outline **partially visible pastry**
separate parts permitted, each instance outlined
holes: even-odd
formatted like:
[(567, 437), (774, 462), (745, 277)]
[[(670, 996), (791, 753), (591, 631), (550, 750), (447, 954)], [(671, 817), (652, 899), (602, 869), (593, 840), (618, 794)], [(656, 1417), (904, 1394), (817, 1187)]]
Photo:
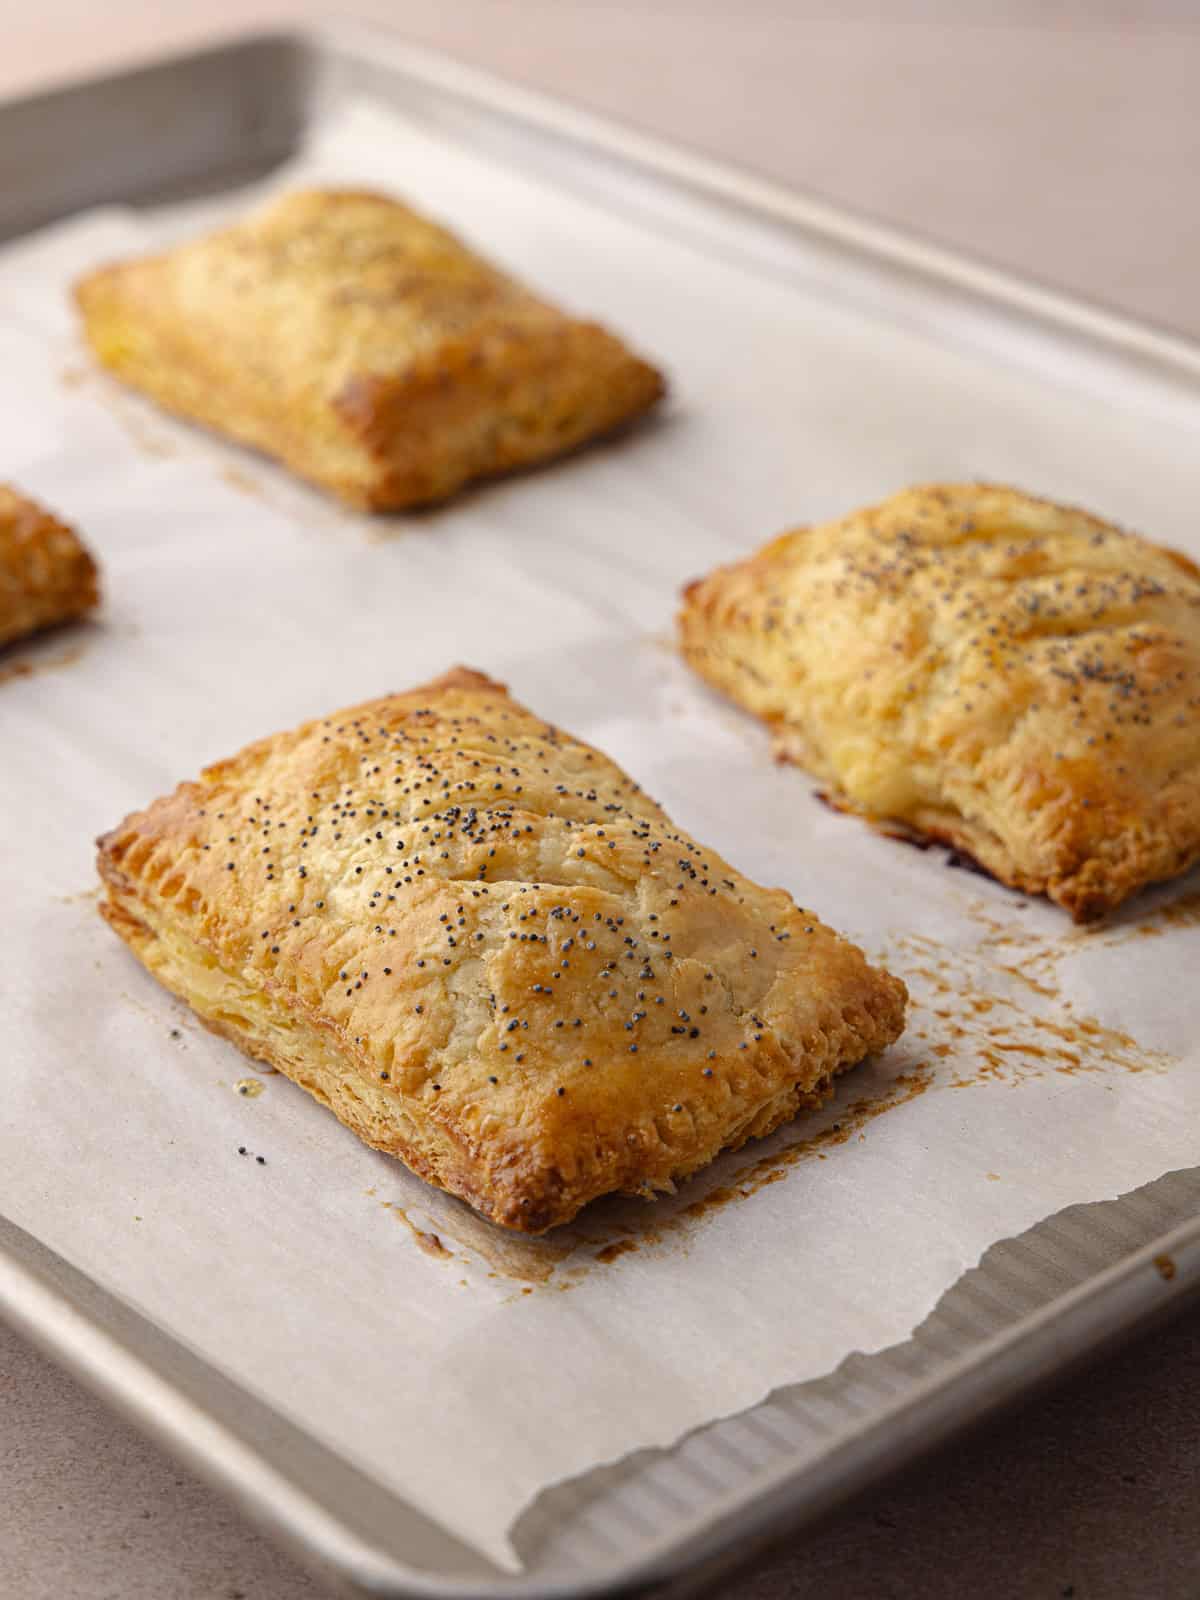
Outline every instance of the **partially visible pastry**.
[(504, 1226), (535, 1234), (572, 1218), (588, 1201), (614, 1190), (651, 1195), (824, 1099), (836, 1074), (893, 1041), (904, 1026), (905, 987), (778, 889), (763, 889), (683, 832), (611, 760), (520, 706), (501, 685), (461, 668), (421, 688), (360, 705), (253, 744), (123, 822), (99, 842), (104, 916), (149, 970), (211, 1028), (300, 1083), (361, 1137)]
[(1200, 572), (1191, 560), (1083, 512), (995, 485), (967, 484), (915, 488), (843, 520), (787, 532), (741, 563), (716, 572), (686, 589), (680, 624), (683, 654), (702, 677), (770, 724), (779, 754), (810, 769), (845, 810), (954, 845), (1008, 885), (1054, 899), (1080, 922), (1106, 914), (1145, 885), (1179, 874), (1200, 858)]
[(9, 486), (0, 483), (0, 646), (42, 629), (76, 618), (95, 606), (98, 600), (97, 567), (74, 532), (50, 513)]
[(665, 391), (662, 375), (601, 326), (562, 313), (480, 258), (452, 234), (399, 201), (370, 191), (318, 190), (289, 194), (242, 222), (168, 252), (106, 267), (83, 278), (76, 291), (88, 339), (103, 365), (168, 409), (264, 452), (354, 506), (383, 511), (441, 500), (468, 482), (556, 457), (649, 409)]

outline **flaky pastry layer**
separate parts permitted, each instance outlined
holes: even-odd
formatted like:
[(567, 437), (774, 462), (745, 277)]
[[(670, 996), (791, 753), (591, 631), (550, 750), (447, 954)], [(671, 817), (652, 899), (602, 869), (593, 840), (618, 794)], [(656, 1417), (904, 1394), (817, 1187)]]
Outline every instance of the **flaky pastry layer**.
[(661, 374), (596, 324), (573, 319), (531, 294), (435, 224), (394, 199), (368, 192), (320, 189), (287, 195), (243, 222), (166, 253), (109, 266), (84, 277), (75, 290), (88, 339), (103, 365), (168, 409), (263, 451), (353, 505), (384, 511), (440, 500), (468, 482), (555, 457), (647, 410), (665, 390)]
[(998, 486), (971, 484), (915, 488), (840, 521), (785, 533), (747, 560), (689, 586), (679, 620), (683, 654), (708, 681), (771, 725), (779, 754), (814, 771), (841, 807), (955, 845), (1014, 888), (1049, 895), (1080, 921), (1102, 916), (1144, 885), (1179, 874), (1200, 858), (1200, 573), (1190, 560), (1079, 511)]
[(74, 532), (50, 513), (9, 486), (0, 484), (0, 646), (42, 629), (79, 617), (96, 605), (99, 596), (95, 563)]
[(416, 692), (389, 696), (253, 745), (125, 821), (99, 843), (105, 917), (154, 975), (218, 1031), (303, 1085), (355, 1132), (502, 1225), (534, 1234), (569, 1219), (590, 1200), (613, 1190), (651, 1195), (824, 1097), (835, 1074), (891, 1042), (903, 1027), (905, 988), (778, 890), (761, 889), (680, 830), (606, 757), (532, 715), (486, 678), (461, 668)]

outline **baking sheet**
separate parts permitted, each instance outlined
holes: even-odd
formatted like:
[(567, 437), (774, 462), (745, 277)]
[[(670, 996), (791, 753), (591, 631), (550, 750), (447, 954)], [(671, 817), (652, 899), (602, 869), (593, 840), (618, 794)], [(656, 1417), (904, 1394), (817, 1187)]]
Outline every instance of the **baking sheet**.
[[(553, 469), (478, 491), (442, 512), (381, 524), (344, 514), (257, 461), (166, 420), (92, 373), (76, 341), (65, 286), (93, 262), (191, 231), (250, 202), (249, 192), (143, 216), (109, 211), (79, 218), (0, 256), (0, 396), (7, 421), (3, 472), (75, 519), (103, 560), (108, 598), (103, 619), (0, 661), (13, 944), (4, 1012), (10, 1059), (0, 1155), (0, 1208), (216, 1364), (504, 1566), (512, 1518), (545, 1485), (682, 1432), (905, 1336), (987, 1245), (1072, 1202), (1111, 1197), (1196, 1158), (1194, 1009), (1181, 985), (1200, 948), (1200, 879), (1174, 885), (1102, 933), (1074, 933), (1059, 915), (824, 811), (801, 773), (773, 768), (761, 732), (690, 681), (668, 647), (678, 585), (793, 521), (834, 514), (914, 479), (987, 475), (1086, 503), (1200, 555), (1188, 514), (1200, 482), (1194, 412), (1101, 405), (1086, 388), (959, 351), (739, 260), (734, 235), (718, 251), (521, 178), (372, 105), (347, 106), (271, 189), (314, 178), (382, 184), (413, 197), (560, 300), (608, 319), (670, 368), (676, 397), (661, 421)], [(90, 839), (129, 809), (262, 732), (426, 677), (461, 658), (507, 680), (525, 701), (611, 752), (689, 829), (764, 881), (782, 883), (903, 973), (917, 999), (907, 1041), (847, 1080), (830, 1110), (720, 1164), (667, 1204), (607, 1203), (559, 1240), (511, 1244), (358, 1143), (299, 1092), (201, 1032), (134, 964), (94, 915)]]

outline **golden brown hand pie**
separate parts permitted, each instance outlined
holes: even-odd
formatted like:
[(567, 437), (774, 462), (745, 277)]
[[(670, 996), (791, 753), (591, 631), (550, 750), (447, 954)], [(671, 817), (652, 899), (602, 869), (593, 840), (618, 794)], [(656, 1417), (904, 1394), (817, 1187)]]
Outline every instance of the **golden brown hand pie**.
[(0, 484), (0, 646), (39, 630), (78, 617), (98, 603), (96, 564), (72, 530), (51, 514), (7, 485)]
[(1142, 886), (1179, 873), (1200, 857), (1200, 572), (1189, 560), (1078, 511), (994, 485), (916, 488), (838, 522), (787, 532), (746, 561), (689, 586), (680, 620), (684, 653), (697, 672), (772, 725), (779, 752), (817, 773), (842, 807), (956, 845), (1012, 887), (1049, 895), (1081, 921), (1104, 914)]
[(265, 452), (354, 505), (381, 511), (441, 500), (467, 482), (558, 456), (649, 408), (664, 391), (662, 376), (601, 327), (565, 316), (471, 252), (451, 234), (396, 200), (356, 190), (293, 193), (243, 222), (178, 249), (94, 271), (76, 287), (88, 338), (102, 363), (167, 408)]
[(256, 743), (128, 819), (99, 843), (105, 917), (161, 982), (188, 1002), (206, 1024), (302, 1084), (360, 1136), (507, 1227), (535, 1233), (569, 1219), (588, 1201), (611, 1190), (652, 1194), (824, 1098), (834, 1074), (890, 1043), (903, 1028), (905, 988), (780, 891), (760, 888), (683, 832), (608, 758), (542, 721), (483, 676), (460, 668), (423, 688), (374, 701)]

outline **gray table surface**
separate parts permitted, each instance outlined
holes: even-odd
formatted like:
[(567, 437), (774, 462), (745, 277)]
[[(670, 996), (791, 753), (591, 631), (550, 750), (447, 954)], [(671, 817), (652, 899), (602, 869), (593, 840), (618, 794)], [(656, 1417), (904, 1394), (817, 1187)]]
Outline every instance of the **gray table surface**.
[[(409, 37), (1081, 293), (1200, 338), (1200, 0), (873, 0), (746, 0), (741, 6), (710, 0), (361, 0), (356, 14), (386, 21)], [(1200, 1594), (1200, 1311), (1192, 1310), (1060, 1388), (888, 1484), (723, 1592), (750, 1600), (962, 1599), (1195, 1600)], [(13, 1335), (0, 1327), (0, 1600), (314, 1600), (325, 1592), (245, 1525), (229, 1507)], [(0, 96), (241, 27), (326, 11), (302, 0), (118, 0), (42, 0), (6, 17)]]

